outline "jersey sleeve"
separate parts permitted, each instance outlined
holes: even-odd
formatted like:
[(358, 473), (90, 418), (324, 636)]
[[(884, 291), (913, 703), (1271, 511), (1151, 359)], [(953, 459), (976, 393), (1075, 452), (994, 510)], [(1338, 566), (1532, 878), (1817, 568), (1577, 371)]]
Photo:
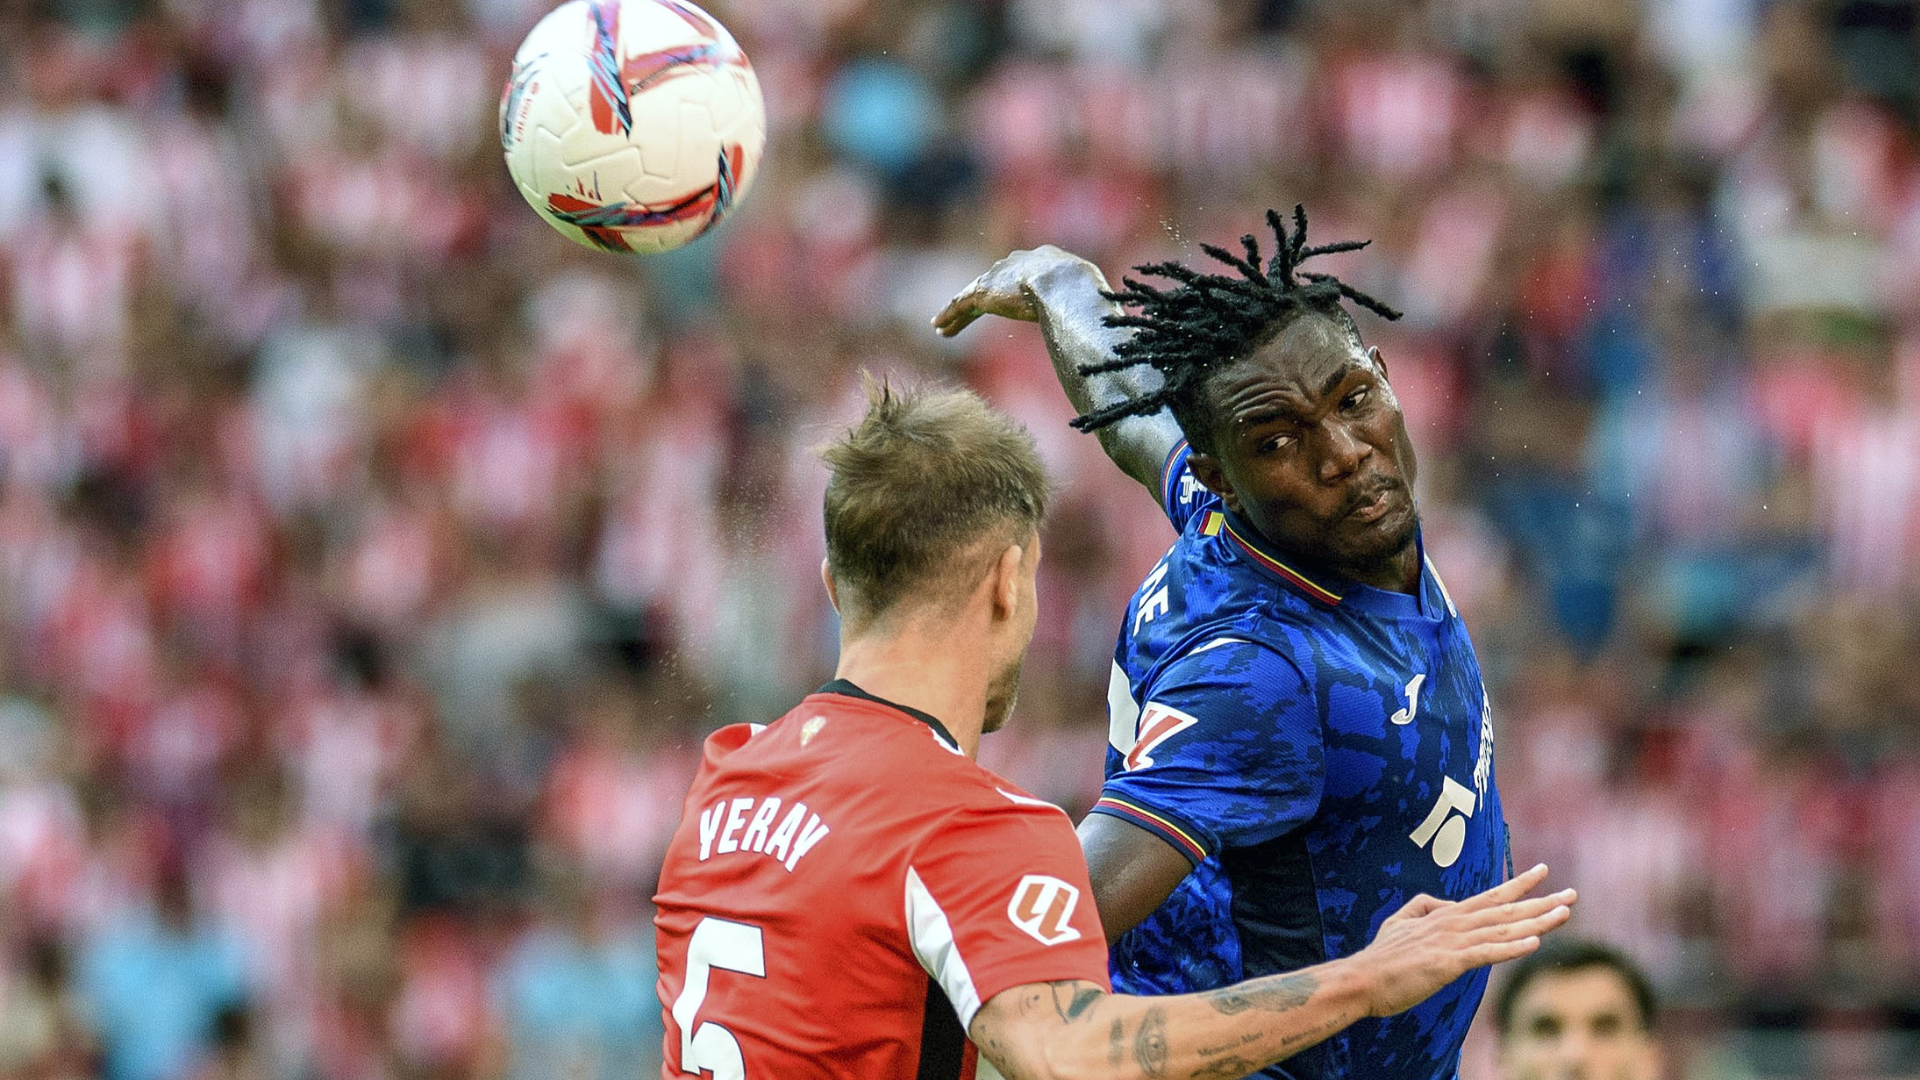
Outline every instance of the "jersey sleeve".
[(1224, 847), (1253, 845), (1281, 835), (1309, 819), (1318, 807), (1325, 777), (1321, 716), (1312, 687), (1295, 664), (1269, 647), (1238, 639), (1220, 637), (1174, 662), (1155, 680), (1140, 713), (1131, 745), (1122, 750), (1094, 809), (1154, 832), (1197, 865)]
[(1107, 950), (1078, 840), (1067, 816), (1055, 806), (1008, 794), (1006, 806), (962, 808), (915, 852), (906, 875), (906, 899), (910, 936), (919, 962), (944, 990), (964, 1030), (982, 1005), (1007, 989), (1028, 983), (1084, 979), (1108, 989)]
[(1188, 522), (1202, 511), (1217, 508), (1221, 499), (1194, 477), (1188, 467), (1191, 449), (1186, 440), (1180, 440), (1172, 450), (1162, 468), (1159, 493), (1162, 507), (1176, 532), (1183, 532)]

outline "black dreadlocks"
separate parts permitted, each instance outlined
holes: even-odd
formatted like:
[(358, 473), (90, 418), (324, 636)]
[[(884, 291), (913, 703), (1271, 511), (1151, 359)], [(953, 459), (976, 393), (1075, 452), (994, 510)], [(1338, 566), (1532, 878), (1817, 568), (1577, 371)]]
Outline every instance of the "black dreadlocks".
[(1201, 246), (1206, 254), (1238, 271), (1239, 277), (1203, 274), (1174, 261), (1142, 265), (1135, 270), (1179, 283), (1166, 291), (1123, 277), (1124, 291), (1102, 293), (1105, 297), (1142, 313), (1107, 316), (1106, 326), (1136, 328), (1138, 332), (1115, 348), (1115, 360), (1079, 367), (1083, 377), (1148, 365), (1162, 372), (1162, 388), (1096, 409), (1072, 420), (1073, 427), (1089, 433), (1129, 417), (1170, 408), (1190, 441), (1206, 451), (1211, 419), (1203, 391), (1210, 374), (1245, 356), (1302, 314), (1317, 313), (1338, 319), (1357, 338), (1357, 330), (1341, 301), (1347, 298), (1387, 319), (1398, 319), (1402, 313), (1327, 274), (1298, 271), (1299, 264), (1314, 256), (1363, 249), (1370, 241), (1351, 241), (1306, 247), (1307, 218), (1303, 206), (1296, 205), (1291, 236), (1278, 212), (1269, 208), (1265, 216), (1277, 239), (1278, 249), (1262, 269), (1260, 248), (1253, 234), (1243, 235), (1244, 259), (1209, 243)]

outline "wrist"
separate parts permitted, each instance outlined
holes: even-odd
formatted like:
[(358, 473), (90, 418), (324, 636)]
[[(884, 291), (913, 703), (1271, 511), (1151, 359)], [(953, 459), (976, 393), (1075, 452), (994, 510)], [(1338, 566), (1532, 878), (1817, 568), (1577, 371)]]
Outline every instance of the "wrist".
[(1026, 290), (1044, 303), (1052, 303), (1069, 298), (1076, 293), (1083, 294), (1085, 298), (1103, 304), (1107, 302), (1097, 294), (1110, 288), (1101, 270), (1094, 263), (1061, 249), (1060, 256), (1027, 279)]
[(1354, 1019), (1387, 1015), (1380, 1007), (1385, 993), (1378, 975), (1363, 952), (1319, 965), (1315, 970), (1321, 990), (1342, 1014)]

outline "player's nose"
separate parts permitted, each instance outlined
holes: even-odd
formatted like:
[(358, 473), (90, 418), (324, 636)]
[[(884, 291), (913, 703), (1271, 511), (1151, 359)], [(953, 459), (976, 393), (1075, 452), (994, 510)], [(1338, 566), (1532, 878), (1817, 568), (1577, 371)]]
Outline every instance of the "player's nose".
[(1350, 476), (1372, 455), (1373, 447), (1349, 425), (1331, 419), (1318, 426), (1322, 445), (1319, 467), (1320, 480), (1324, 483), (1333, 483)]

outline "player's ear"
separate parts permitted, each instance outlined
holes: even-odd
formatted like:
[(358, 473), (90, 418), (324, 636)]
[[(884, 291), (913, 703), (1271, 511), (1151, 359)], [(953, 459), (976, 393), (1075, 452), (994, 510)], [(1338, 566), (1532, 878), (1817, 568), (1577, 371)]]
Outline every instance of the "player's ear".
[(1206, 487), (1221, 498), (1229, 510), (1238, 513), (1241, 509), (1239, 499), (1226, 480), (1218, 457), (1195, 450), (1189, 457), (1188, 466), (1195, 477)]
[(837, 614), (840, 613), (840, 605), (837, 596), (837, 587), (831, 569), (829, 560), (823, 558), (820, 569), (822, 579), (831, 604)]
[(1378, 346), (1369, 346), (1367, 350), (1367, 358), (1375, 367), (1383, 379), (1389, 379), (1387, 364)]
[(1025, 556), (1025, 549), (1018, 543), (1007, 545), (996, 562), (990, 576), (990, 586), (996, 619), (1011, 619), (1019, 609)]

